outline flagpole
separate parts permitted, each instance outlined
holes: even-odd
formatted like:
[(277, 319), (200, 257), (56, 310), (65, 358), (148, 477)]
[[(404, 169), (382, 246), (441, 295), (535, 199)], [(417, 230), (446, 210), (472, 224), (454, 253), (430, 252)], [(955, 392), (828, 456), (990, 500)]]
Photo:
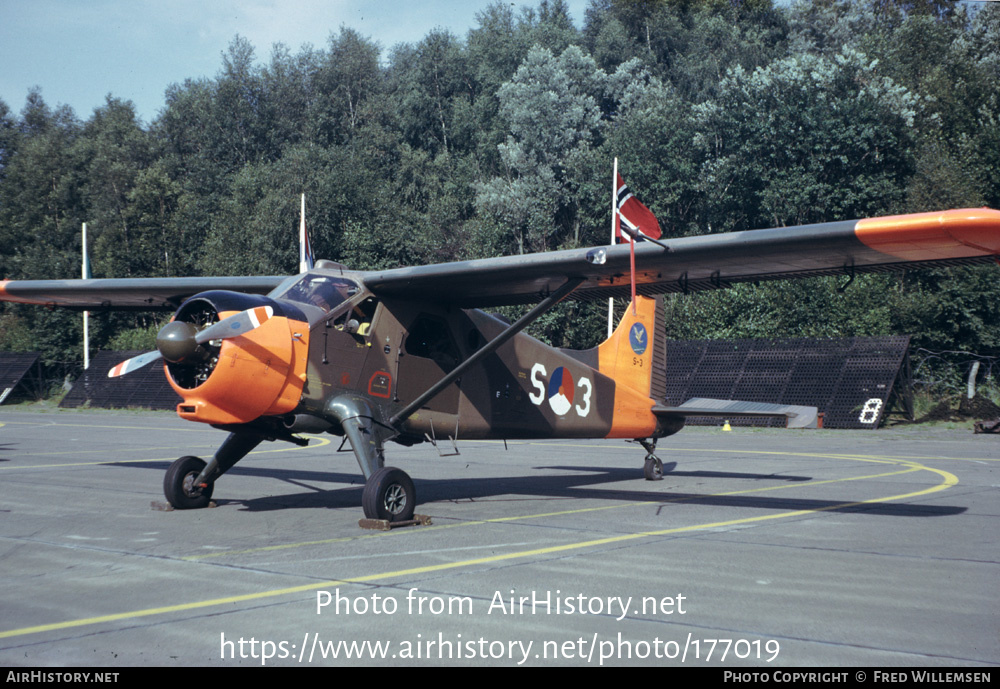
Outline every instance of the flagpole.
[(303, 192), (301, 195), (300, 222), (300, 262), (299, 269), (300, 273), (308, 270), (306, 255), (306, 236), (305, 213), (305, 195)]
[[(84, 221), (82, 224), (82, 268), (81, 273), (83, 279), (90, 279), (89, 263), (89, 259), (87, 247), (87, 225)], [(89, 311), (84, 310), (83, 315), (83, 340), (84, 370), (89, 369)]]
[(637, 316), (636, 303), (636, 287), (635, 264), (635, 246), (637, 242), (636, 237), (632, 237), (632, 241), (630, 241), (630, 263), (631, 285), (631, 295), (632, 313), (633, 317)]
[[(611, 207), (612, 211), (611, 218), (611, 228), (610, 245), (614, 246), (616, 240), (617, 198), (617, 157), (615, 157), (613, 167), (612, 184)], [(613, 308), (614, 302), (613, 297), (609, 297), (608, 302), (608, 320), (607, 335), (609, 339), (613, 333), (613, 316), (614, 318)]]

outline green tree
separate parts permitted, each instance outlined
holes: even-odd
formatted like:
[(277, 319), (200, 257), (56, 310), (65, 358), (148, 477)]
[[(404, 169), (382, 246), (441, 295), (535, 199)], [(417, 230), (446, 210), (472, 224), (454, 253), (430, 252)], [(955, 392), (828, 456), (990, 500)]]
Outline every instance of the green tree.
[(467, 147), (473, 132), (471, 110), (475, 95), (475, 88), (468, 67), (464, 46), (449, 32), (435, 29), (416, 46), (402, 45), (395, 48), (392, 55), (390, 72), (394, 85), (394, 97), (398, 102), (399, 120), (406, 141), (413, 146), (427, 150), (434, 154), (441, 152), (447, 153), (457, 146)]
[(469, 151), (474, 155), (483, 174), (496, 174), (502, 168), (497, 147), (505, 140), (507, 133), (500, 114), (499, 89), (506, 82), (510, 80), (526, 56), (530, 46), (527, 34), (517, 20), (511, 4), (495, 2), (477, 15), (478, 25), (469, 32), (467, 42), (468, 68), (475, 86), (475, 97), (472, 104), (472, 117), (475, 126), (473, 149)]
[(139, 175), (156, 157), (154, 142), (140, 126), (131, 103), (109, 97), (104, 105), (96, 110), (85, 124), (73, 150), (84, 171), (79, 188), (86, 202), (86, 216), (94, 241), (91, 248), (92, 264), (97, 276), (127, 277), (165, 275), (164, 254), (160, 250), (162, 232), (149, 233), (149, 227), (138, 223), (131, 199)]
[[(74, 152), (81, 126), (71, 109), (64, 106), (52, 111), (37, 88), (29, 93), (16, 125), (19, 130), (16, 148), (4, 167), (0, 187), (0, 270), (6, 279), (78, 278), (81, 273), (80, 230), (84, 215), (81, 188), (81, 164)], [(41, 352), (45, 362), (63, 361), (79, 355), (80, 319), (71, 313), (5, 304), (0, 312), (4, 327), (11, 330), (2, 339), (4, 348), (26, 348)]]
[(580, 172), (585, 166), (599, 135), (601, 109), (607, 78), (592, 59), (573, 45), (557, 57), (545, 48), (533, 48), (513, 78), (500, 89), (501, 115), (509, 123), (510, 135), (500, 149), (500, 156), (507, 173), (479, 186), (476, 202), (480, 212), (508, 225), (513, 233), (513, 248), (520, 253), (554, 248), (566, 240), (579, 241), (580, 222), (579, 207)]
[(319, 54), (307, 46), (297, 55), (293, 55), (284, 44), (276, 44), (273, 48), (270, 61), (262, 70), (261, 75), (263, 90), (269, 102), (270, 145), (282, 154), (286, 149), (303, 141), (306, 135), (310, 111), (316, 99), (316, 85), (319, 69)]
[(0, 184), (2, 184), (5, 170), (10, 160), (16, 152), (18, 143), (20, 136), (18, 129), (16, 120), (7, 103), (0, 99)]
[(526, 33), (528, 45), (541, 47), (555, 53), (562, 53), (570, 46), (579, 42), (579, 35), (571, 20), (568, 7), (565, 0), (540, 0), (536, 8), (523, 8), (521, 18), (522, 30)]
[(913, 165), (917, 100), (908, 90), (877, 74), (874, 63), (850, 49), (832, 59), (807, 54), (790, 57), (749, 74), (737, 68), (721, 83), (719, 99), (699, 106), (698, 112), (706, 124), (699, 137), (710, 148), (703, 175), (707, 209), (705, 221), (712, 231), (738, 230), (819, 222), (833, 218), (865, 217), (899, 209)]
[(670, 295), (666, 300), (667, 335), (676, 339), (733, 339), (779, 337), (817, 337), (874, 336), (898, 333), (893, 327), (897, 302), (896, 283), (891, 279), (876, 275), (860, 275), (841, 293), (847, 279), (817, 278), (792, 282), (785, 281), (738, 285), (728, 290), (703, 292), (692, 295)]
[(62, 107), (53, 112), (45, 103), (39, 90), (32, 90), (21, 114), (21, 135), (17, 150), (4, 168), (3, 184), (0, 188), (0, 254), (3, 258), (3, 272), (7, 278), (36, 279), (50, 277), (77, 277), (80, 273), (79, 233), (83, 217), (80, 160), (74, 154), (74, 145), (80, 134), (80, 124), (70, 108)]
[(312, 103), (305, 126), (312, 131), (311, 138), (322, 145), (344, 144), (350, 140), (371, 115), (371, 101), (383, 93), (383, 71), (379, 65), (380, 51), (378, 45), (349, 28), (342, 26), (338, 34), (330, 36), (328, 51), (318, 59), (319, 65), (311, 81)]
[[(604, 164), (604, 171), (594, 173), (605, 183), (604, 192), (593, 195), (598, 202), (588, 215), (589, 224), (601, 226), (603, 232), (594, 240), (607, 242), (608, 230), (604, 230), (610, 216), (608, 199), (610, 180), (607, 161), (619, 157), (619, 170), (631, 189), (655, 214), (666, 236), (683, 236), (697, 231), (702, 193), (699, 177), (700, 168), (705, 158), (705, 148), (696, 141), (699, 128), (692, 104), (681, 98), (675, 89), (644, 72), (629, 74), (618, 99), (618, 106), (602, 151), (607, 153), (597, 158)], [(613, 79), (626, 76), (620, 68)]]

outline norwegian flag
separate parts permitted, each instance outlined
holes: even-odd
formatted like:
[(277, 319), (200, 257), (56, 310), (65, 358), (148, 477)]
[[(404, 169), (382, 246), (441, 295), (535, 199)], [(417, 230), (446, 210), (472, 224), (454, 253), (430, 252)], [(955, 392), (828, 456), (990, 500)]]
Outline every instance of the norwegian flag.
[(627, 233), (622, 231), (621, 225), (640, 234), (639, 241), (643, 241), (643, 236), (658, 240), (662, 234), (659, 224), (653, 213), (634, 196), (625, 184), (620, 174), (617, 174), (617, 207), (620, 224), (616, 224), (616, 243), (632, 242), (632, 237)]

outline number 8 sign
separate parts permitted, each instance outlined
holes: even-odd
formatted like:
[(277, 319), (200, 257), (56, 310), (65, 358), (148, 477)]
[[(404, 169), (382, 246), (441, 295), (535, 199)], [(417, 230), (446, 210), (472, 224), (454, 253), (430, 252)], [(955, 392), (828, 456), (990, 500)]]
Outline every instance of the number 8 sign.
[(878, 419), (883, 402), (880, 398), (872, 398), (867, 401), (862, 409), (859, 419), (860, 423), (867, 424), (874, 424)]

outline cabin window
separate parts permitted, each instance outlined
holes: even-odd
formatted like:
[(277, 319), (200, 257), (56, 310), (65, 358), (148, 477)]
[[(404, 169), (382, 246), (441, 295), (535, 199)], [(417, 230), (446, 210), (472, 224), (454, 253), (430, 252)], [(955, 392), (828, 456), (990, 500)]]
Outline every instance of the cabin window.
[(343, 313), (333, 321), (333, 327), (367, 338), (371, 335), (374, 317), (379, 301), (373, 297), (368, 297)]
[(422, 313), (413, 323), (409, 330), (405, 343), (405, 350), (408, 354), (433, 360), (440, 368), (446, 372), (453, 370), (461, 360), (460, 354), (445, 320)]
[(305, 275), (283, 292), (272, 296), (291, 301), (316, 306), (326, 311), (330, 311), (357, 293), (359, 289), (356, 284), (351, 281), (341, 278), (319, 275), (310, 273)]

